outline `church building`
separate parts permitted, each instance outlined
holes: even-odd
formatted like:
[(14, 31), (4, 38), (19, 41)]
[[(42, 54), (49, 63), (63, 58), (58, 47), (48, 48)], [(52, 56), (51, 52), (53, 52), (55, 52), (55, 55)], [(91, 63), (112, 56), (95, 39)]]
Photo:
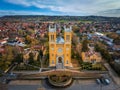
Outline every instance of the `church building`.
[(71, 42), (72, 40), (71, 41), (72, 33), (72, 27), (70, 26), (68, 27), (64, 26), (64, 35), (58, 34), (60, 35), (57, 35), (56, 30), (56, 25), (53, 27), (49, 26), (49, 67), (56, 67), (58, 69), (62, 69), (66, 67), (72, 67), (71, 58)]

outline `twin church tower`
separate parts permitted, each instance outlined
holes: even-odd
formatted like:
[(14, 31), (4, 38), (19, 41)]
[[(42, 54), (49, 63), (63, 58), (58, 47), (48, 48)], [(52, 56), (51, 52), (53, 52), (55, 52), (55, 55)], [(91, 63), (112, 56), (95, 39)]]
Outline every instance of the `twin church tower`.
[(56, 26), (56, 25), (53, 27), (49, 26), (49, 67), (56, 67), (58, 69), (62, 69), (66, 67), (72, 67), (71, 58), (71, 42), (72, 40), (71, 41), (72, 33), (72, 27), (70, 26), (68, 27), (64, 26), (64, 37), (63, 39), (62, 35), (58, 35), (57, 37)]

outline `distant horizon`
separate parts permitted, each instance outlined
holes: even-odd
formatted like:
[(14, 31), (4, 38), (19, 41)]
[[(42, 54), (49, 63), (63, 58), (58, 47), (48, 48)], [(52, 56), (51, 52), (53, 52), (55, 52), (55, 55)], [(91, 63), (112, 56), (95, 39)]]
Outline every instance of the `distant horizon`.
[(92, 15), (81, 16), (83, 15), (80, 16), (76, 15), (77, 16), (73, 15), (2, 15), (4, 16), (0, 16), (1, 17), (5, 17), (9, 16), (7, 17), (11, 16), (9, 17), (14, 16), (56, 16), (65, 17), (63, 16), (70, 17), (68, 16), (73, 17), (93, 17), (91, 16), (96, 17), (102, 17), (115, 18), (120, 18), (120, 16), (118, 17), (116, 17), (112, 16), (114, 17), (110, 16), (104, 16)]
[(120, 1), (110, 0), (69, 0), (69, 2), (64, 0), (1, 0), (0, 3), (0, 16), (12, 15), (38, 15), (61, 16), (92, 16), (90, 15), (96, 16), (113, 17), (120, 17)]

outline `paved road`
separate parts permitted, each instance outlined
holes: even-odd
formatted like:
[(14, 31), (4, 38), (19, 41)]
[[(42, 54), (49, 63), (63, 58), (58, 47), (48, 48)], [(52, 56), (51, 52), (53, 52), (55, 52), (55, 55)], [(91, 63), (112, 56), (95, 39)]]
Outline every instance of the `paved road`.
[(6, 84), (4, 84), (0, 83), (0, 90), (8, 90), (8, 88)]
[(116, 88), (118, 88), (118, 86), (113, 82), (111, 82), (110, 85), (102, 85), (102, 88), (101, 85), (96, 84), (95, 80), (74, 80), (73, 84), (69, 87), (60, 89), (56, 88), (51, 88), (53, 87), (48, 86), (44, 80), (40, 81), (30, 81), (26, 80), (24, 81), (20, 81), (16, 80), (18, 81), (13, 81), (8, 84), (8, 88), (10, 88), (7, 90), (41, 90), (39, 89), (43, 90), (41, 89), (48, 90), (120, 90)]

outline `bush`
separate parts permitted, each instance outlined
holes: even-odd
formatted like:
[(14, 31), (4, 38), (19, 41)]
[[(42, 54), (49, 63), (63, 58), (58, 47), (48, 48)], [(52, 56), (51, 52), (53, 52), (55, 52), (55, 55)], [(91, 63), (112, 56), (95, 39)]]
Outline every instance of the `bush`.
[(34, 70), (40, 70), (38, 68), (30, 67), (32, 66), (22, 65), (23, 66), (19, 65), (14, 69), (18, 71), (25, 70), (29, 70), (27, 71)]
[(84, 62), (81, 64), (82, 68), (82, 69), (91, 70), (92, 68), (92, 64), (88, 62)]

